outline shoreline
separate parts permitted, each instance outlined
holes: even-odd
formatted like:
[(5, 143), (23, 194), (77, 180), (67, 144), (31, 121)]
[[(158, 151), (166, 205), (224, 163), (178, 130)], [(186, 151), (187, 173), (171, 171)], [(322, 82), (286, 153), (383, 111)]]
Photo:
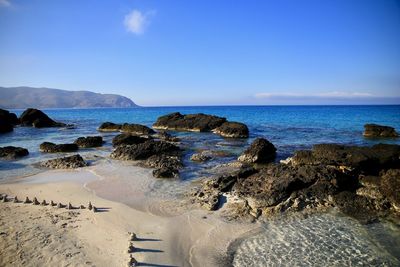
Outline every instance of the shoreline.
[[(200, 266), (206, 264), (215, 265), (228, 258), (228, 246), (238, 237), (250, 231), (249, 224), (223, 221), (218, 213), (213, 213), (197, 209), (187, 210), (178, 215), (166, 216), (152, 214), (150, 210), (142, 211), (118, 202), (102, 198), (90, 184), (94, 182), (98, 185), (111, 178), (105, 176), (103, 181), (90, 170), (80, 169), (71, 171), (49, 171), (23, 178), (15, 179), (11, 182), (0, 184), (0, 192), (12, 196), (17, 195), (20, 199), (37, 197), (40, 202), (42, 199), (51, 200), (65, 204), (69, 202), (76, 206), (90, 202), (106, 212), (93, 213), (87, 210), (71, 210), (79, 213), (78, 218), (82, 221), (74, 222), (67, 220), (67, 224), (73, 224), (75, 228), (69, 229), (65, 237), (67, 246), (71, 243), (80, 243), (79, 254), (87, 256), (95, 266), (126, 266), (129, 260), (129, 255), (127, 251), (129, 243), (129, 232), (134, 232), (138, 237), (148, 241), (131, 243), (139, 248), (131, 255), (144, 266)], [(35, 225), (46, 225), (45, 218), (39, 219), (44, 213), (53, 216), (60, 212), (72, 212), (65, 209), (58, 209), (54, 207), (31, 206), (31, 204), (1, 203), (12, 209), (14, 218), (7, 218), (11, 220), (25, 220), (24, 212), (29, 211), (35, 219)], [(4, 252), (4, 258), (15, 257), (20, 254), (6, 248)], [(64, 259), (71, 264), (82, 264), (80, 256)], [(43, 255), (52, 258), (63, 258), (63, 253), (52, 251), (53, 255)], [(46, 252), (45, 248), (32, 252), (31, 258)], [(38, 229), (32, 229), (27, 235), (33, 237), (39, 235)], [(59, 229), (45, 226), (54, 236)], [(97, 255), (96, 251), (108, 255), (114, 255), (106, 259)], [(7, 224), (3, 220), (1, 228), (7, 228)], [(2, 209), (3, 216), (7, 216), (5, 209)], [(257, 224), (251, 224), (252, 228), (258, 228)], [(141, 201), (147, 201), (144, 195)], [(33, 243), (40, 241), (32, 239)]]

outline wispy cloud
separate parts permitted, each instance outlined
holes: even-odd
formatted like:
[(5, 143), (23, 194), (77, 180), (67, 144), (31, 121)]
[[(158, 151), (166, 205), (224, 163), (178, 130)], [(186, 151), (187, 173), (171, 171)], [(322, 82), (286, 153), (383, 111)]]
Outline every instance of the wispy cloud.
[(150, 23), (151, 18), (157, 13), (154, 11), (149, 11), (144, 13), (140, 11), (135, 9), (136, 10), (133, 10), (125, 16), (124, 23), (125, 26), (127, 31), (137, 35), (142, 35)]
[(315, 94), (311, 94), (289, 93), (258, 93), (254, 96), (257, 98), (348, 98), (369, 97), (375, 97), (375, 95), (368, 93), (354, 92), (335, 91), (331, 92), (321, 93)]
[(0, 7), (7, 7), (11, 6), (11, 2), (7, 0), (0, 0)]

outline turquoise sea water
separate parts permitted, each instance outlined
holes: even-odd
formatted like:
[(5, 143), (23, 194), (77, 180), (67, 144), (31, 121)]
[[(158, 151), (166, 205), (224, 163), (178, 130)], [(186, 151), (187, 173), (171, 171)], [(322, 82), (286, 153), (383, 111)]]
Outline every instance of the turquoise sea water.
[[(278, 160), (290, 157), (295, 150), (311, 148), (312, 144), (325, 143), (333, 143), (363, 145), (371, 145), (382, 142), (387, 143), (400, 144), (400, 138), (394, 139), (367, 139), (362, 136), (364, 123), (375, 123), (393, 126), (400, 132), (400, 106), (395, 106), (230, 106), (208, 107), (150, 107), (123, 109), (56, 109), (44, 110), (49, 116), (58, 121), (76, 125), (76, 129), (60, 129), (56, 128), (38, 129), (26, 127), (17, 127), (12, 133), (0, 135), (0, 146), (13, 145), (27, 148), (30, 152), (29, 157), (16, 161), (0, 161), (0, 178), (5, 178), (25, 175), (39, 171), (33, 164), (46, 158), (53, 158), (57, 155), (39, 153), (38, 147), (41, 142), (48, 141), (59, 143), (73, 142), (78, 136), (95, 135), (102, 135), (106, 141), (105, 147), (101, 149), (80, 151), (81, 154), (89, 153), (107, 157), (111, 149), (111, 139), (118, 133), (99, 133), (96, 129), (102, 122), (109, 121), (119, 123), (138, 123), (151, 126), (159, 116), (178, 111), (184, 114), (201, 112), (225, 117), (229, 120), (242, 122), (248, 125), (250, 130), (250, 138), (243, 140), (225, 139), (211, 133), (172, 133), (180, 136), (183, 140), (182, 145), (188, 150), (185, 160), (187, 167), (182, 174), (182, 179), (191, 179), (197, 177), (206, 168), (211, 168), (214, 164), (228, 162), (236, 158), (247, 145), (256, 137), (264, 137), (271, 141), (277, 148)], [(188, 157), (199, 149), (205, 149), (218, 150), (224, 152), (225, 156), (201, 166), (189, 162)], [(13, 110), (18, 115), (22, 114), (23, 110)]]

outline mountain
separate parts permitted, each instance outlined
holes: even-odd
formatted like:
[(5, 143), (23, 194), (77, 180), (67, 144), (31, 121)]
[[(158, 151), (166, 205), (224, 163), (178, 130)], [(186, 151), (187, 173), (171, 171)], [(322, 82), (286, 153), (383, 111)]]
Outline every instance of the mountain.
[(106, 107), (126, 108), (133, 107), (139, 107), (130, 99), (123, 96), (112, 94), (103, 94), (86, 91), (70, 91), (57, 89), (24, 87), (0, 87), (0, 108), (6, 108), (10, 109), (15, 108), (26, 108), (30, 107), (37, 108), (83, 108)]

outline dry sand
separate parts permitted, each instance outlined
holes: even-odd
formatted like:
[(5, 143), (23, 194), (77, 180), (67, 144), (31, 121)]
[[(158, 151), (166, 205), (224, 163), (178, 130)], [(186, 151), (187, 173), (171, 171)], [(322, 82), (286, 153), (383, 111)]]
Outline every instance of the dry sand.
[[(71, 202), (73, 206), (86, 205), (90, 201), (102, 211), (95, 213), (85, 209), (59, 209), (55, 207), (18, 203), (0, 203), (0, 266), (127, 266), (131, 255), (139, 262), (138, 266), (220, 266), (226, 264), (224, 260), (229, 244), (235, 239), (258, 226), (254, 224), (242, 224), (223, 221), (218, 212), (209, 212), (198, 209), (182, 210), (174, 215), (164, 216), (156, 215), (147, 209), (133, 207), (114, 201), (108, 200), (96, 195), (97, 190), (106, 193), (110, 183), (109, 178), (96, 176), (92, 167), (75, 171), (49, 171), (26, 178), (0, 185), (0, 193), (16, 196), (23, 201), (27, 195), (30, 199), (36, 196), (40, 202), (44, 199), (65, 204)], [(156, 179), (151, 177), (142, 177), (147, 170), (134, 167), (131, 171), (130, 179), (134, 179), (136, 174), (141, 177), (135, 177), (142, 183), (144, 179)], [(131, 242), (135, 248), (132, 254), (128, 252), (130, 232), (136, 233), (138, 240)], [(138, 192), (136, 201), (155, 204)], [(114, 187), (111, 191), (118, 194), (118, 190)]]

